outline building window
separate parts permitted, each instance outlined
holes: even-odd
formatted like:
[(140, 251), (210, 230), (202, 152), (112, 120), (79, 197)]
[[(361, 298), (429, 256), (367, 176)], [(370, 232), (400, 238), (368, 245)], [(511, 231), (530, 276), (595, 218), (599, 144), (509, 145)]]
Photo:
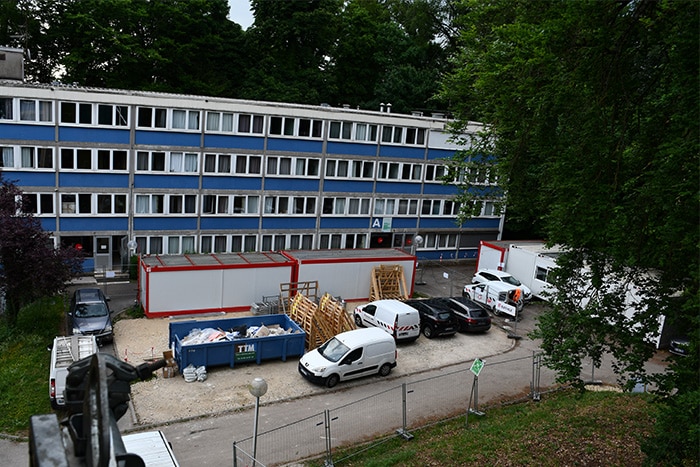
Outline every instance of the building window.
[(0, 100), (0, 120), (13, 120), (13, 98), (3, 97)]
[(196, 195), (172, 195), (168, 195), (168, 213), (173, 214), (196, 214)]
[(383, 215), (390, 216), (394, 215), (396, 206), (396, 199), (375, 199), (374, 204), (374, 215)]
[(162, 108), (140, 107), (138, 109), (137, 126), (147, 128), (166, 128), (167, 124), (167, 109)]
[(26, 213), (31, 213), (36, 215), (49, 214), (54, 214), (54, 194), (45, 194), (23, 193), (23, 211)]
[(255, 195), (233, 195), (233, 214), (259, 214), (259, 201), (260, 197)]
[(198, 130), (199, 128), (200, 112), (192, 110), (176, 110), (178, 109), (172, 111), (172, 129), (179, 129)]
[(229, 210), (230, 198), (228, 195), (203, 195), (202, 214), (229, 214)]
[(19, 99), (20, 111), (20, 120), (25, 121), (30, 121), (51, 122), (53, 119), (52, 114), (53, 104), (49, 101), (42, 101), (23, 99)]
[(60, 119), (61, 123), (72, 123), (76, 124), (90, 125), (93, 123), (92, 108), (92, 104), (85, 103), (61, 102), (60, 106), (61, 112)]
[(414, 199), (400, 199), (398, 205), (398, 209), (397, 214), (400, 215), (415, 216), (418, 212), (418, 200)]
[(350, 249), (367, 248), (367, 234), (321, 234), (319, 238), (319, 249)]
[(164, 195), (160, 194), (146, 195), (137, 193), (135, 201), (135, 214), (160, 214), (164, 213)]
[(127, 150), (97, 150), (97, 169), (103, 171), (115, 171), (120, 170), (122, 171), (127, 170)]
[(264, 118), (262, 115), (240, 114), (238, 116), (238, 124), (237, 129), (238, 133), (243, 133), (262, 134), (264, 130)]
[(125, 214), (127, 203), (125, 194), (97, 194), (97, 214)]
[(257, 245), (257, 235), (231, 235), (231, 252), (252, 252), (256, 251)]
[(61, 169), (69, 169), (92, 170), (93, 166), (92, 154), (93, 154), (91, 149), (84, 149), (62, 148), (61, 151)]
[(169, 155), (169, 165), (171, 173), (197, 173), (198, 169), (197, 165), (198, 159), (198, 155), (194, 153), (171, 152)]
[(128, 117), (129, 113), (129, 107), (127, 106), (102, 104), (97, 104), (97, 121), (99, 125), (124, 127), (129, 125)]
[(92, 194), (61, 194), (61, 214), (92, 214)]
[(166, 159), (166, 153), (154, 151), (153, 152), (141, 151), (137, 151), (137, 165), (136, 169), (139, 171), (147, 171), (164, 172), (166, 165), (165, 161)]
[(319, 177), (320, 160), (313, 158), (295, 158), (291, 157), (267, 156), (266, 175), (295, 176), (300, 176)]
[(443, 183), (445, 178), (448, 174), (448, 170), (447, 166), (443, 165), (439, 165), (427, 164), (425, 168), (425, 182)]

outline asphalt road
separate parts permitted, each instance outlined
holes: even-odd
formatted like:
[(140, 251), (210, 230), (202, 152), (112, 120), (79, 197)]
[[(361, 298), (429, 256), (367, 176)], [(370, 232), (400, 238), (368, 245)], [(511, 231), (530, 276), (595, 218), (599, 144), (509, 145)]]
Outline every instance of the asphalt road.
[[(229, 414), (173, 423), (159, 427), (170, 441), (181, 466), (227, 465), (232, 463), (232, 442), (250, 437), (253, 418), (253, 408)], [(497, 400), (505, 400), (523, 395), (523, 382), (532, 381), (532, 364), (525, 365), (521, 362), (538, 350), (538, 343), (529, 339), (526, 334), (535, 327), (536, 306), (528, 305), (520, 322), (514, 323), (501, 318), (495, 318), (493, 332), (505, 332), (514, 337), (514, 346), (506, 354), (489, 357), (489, 364), (498, 369), (497, 377), (484, 378), (479, 381), (479, 400), (482, 406)], [(438, 368), (396, 379), (383, 381), (375, 378), (354, 381), (349, 387), (336, 391), (323, 391), (302, 400), (293, 400), (264, 404), (260, 411), (259, 433), (300, 420), (325, 408), (341, 407), (399, 384), (432, 377), (460, 367), (452, 366), (448, 369)], [(475, 265), (471, 262), (460, 264), (436, 262), (421, 268), (416, 275), (415, 291), (425, 296), (438, 296), (459, 295), (464, 284), (470, 281)], [(136, 285), (132, 283), (109, 283), (101, 285), (110, 299), (110, 305), (115, 315), (132, 306), (136, 297)], [(28, 465), (28, 444), (0, 438), (0, 465)], [(616, 378), (608, 361), (602, 367), (593, 371), (591, 367), (583, 369), (583, 373), (603, 382), (614, 384)], [(554, 384), (554, 376), (551, 371), (543, 370), (539, 382), (541, 389)], [(651, 361), (648, 366), (651, 371), (660, 371), (664, 368), (658, 361)], [(119, 424), (120, 429), (132, 428), (127, 414)], [(433, 413), (413, 413), (412, 417), (430, 417)], [(462, 403), (446, 399), (446, 405)], [(265, 364), (259, 368), (263, 377)], [(110, 351), (110, 347), (105, 347), (102, 351)]]

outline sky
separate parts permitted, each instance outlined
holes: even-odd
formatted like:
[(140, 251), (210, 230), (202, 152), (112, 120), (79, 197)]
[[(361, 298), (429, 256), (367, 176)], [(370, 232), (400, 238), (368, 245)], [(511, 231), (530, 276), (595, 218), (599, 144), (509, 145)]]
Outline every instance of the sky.
[(234, 22), (240, 25), (245, 30), (252, 25), (254, 19), (251, 11), (250, 10), (250, 0), (228, 0), (230, 8), (229, 18)]

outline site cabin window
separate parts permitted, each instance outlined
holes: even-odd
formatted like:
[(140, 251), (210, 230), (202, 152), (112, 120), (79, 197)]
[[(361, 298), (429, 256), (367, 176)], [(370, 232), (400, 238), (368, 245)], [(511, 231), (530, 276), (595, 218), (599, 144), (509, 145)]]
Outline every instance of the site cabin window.
[(40, 194), (32, 193), (23, 193), (23, 212), (36, 215), (55, 214), (54, 205), (54, 194), (38, 193)]
[(127, 170), (127, 164), (128, 156), (126, 150), (97, 150), (97, 166), (98, 170), (111, 171), (123, 171)]
[(538, 280), (548, 283), (548, 277), (549, 269), (543, 267), (537, 266), (536, 267), (535, 274), (535, 278)]

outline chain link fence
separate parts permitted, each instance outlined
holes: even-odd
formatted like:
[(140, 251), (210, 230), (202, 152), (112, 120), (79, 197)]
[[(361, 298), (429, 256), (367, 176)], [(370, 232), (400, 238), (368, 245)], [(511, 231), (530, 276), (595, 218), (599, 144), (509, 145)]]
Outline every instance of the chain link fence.
[[(412, 440), (411, 430), (427, 426), (470, 413), (479, 413), (491, 404), (529, 400), (539, 401), (541, 396), (540, 382), (544, 377), (550, 385), (554, 380), (554, 373), (542, 366), (541, 354), (534, 352), (532, 356), (509, 359), (491, 359), (485, 364), (486, 370), (476, 374), (470, 370), (472, 363), (438, 375), (405, 383), (342, 406), (321, 411), (307, 418), (258, 434), (256, 442), (250, 437), (234, 443), (234, 467), (288, 465), (308, 458), (323, 458), (326, 466), (338, 465), (356, 455), (397, 436)], [(502, 374), (531, 374), (529, 380), (518, 381), (510, 387), (504, 386)], [(343, 448), (343, 458), (333, 454), (338, 448)], [(523, 371), (523, 366), (531, 367), (533, 371)]]

